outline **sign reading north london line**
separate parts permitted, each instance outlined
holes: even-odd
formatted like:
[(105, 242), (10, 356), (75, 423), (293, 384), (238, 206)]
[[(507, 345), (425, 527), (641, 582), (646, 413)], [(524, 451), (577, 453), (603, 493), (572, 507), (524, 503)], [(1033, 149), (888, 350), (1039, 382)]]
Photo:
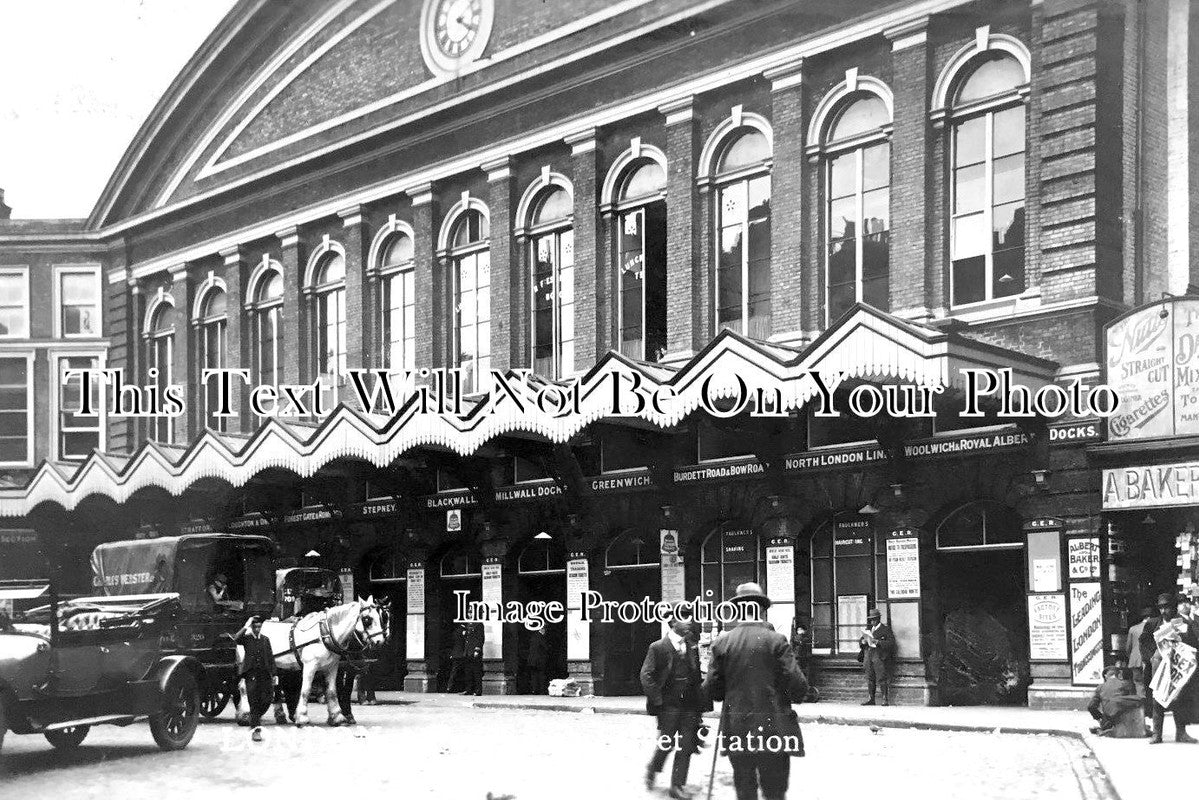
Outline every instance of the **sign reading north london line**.
[(1119, 410), (1109, 418), (1108, 431), (1110, 440), (1119, 441), (1177, 435), (1199, 434), (1199, 300), (1176, 299), (1137, 310), (1111, 324), (1106, 333), (1107, 383), (1120, 398)]

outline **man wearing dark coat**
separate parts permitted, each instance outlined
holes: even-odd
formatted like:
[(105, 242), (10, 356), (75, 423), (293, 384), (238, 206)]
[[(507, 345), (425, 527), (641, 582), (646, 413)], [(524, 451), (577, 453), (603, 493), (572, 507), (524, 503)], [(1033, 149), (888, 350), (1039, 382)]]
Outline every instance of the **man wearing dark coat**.
[(244, 626), (234, 637), (236, 644), (243, 646), (243, 659), (240, 666), (240, 677), (245, 681), (249, 711), (249, 724), (254, 730), (254, 736), (257, 741), (261, 735), (260, 726), (261, 717), (270, 707), (273, 697), (273, 681), (276, 671), (276, 666), (270, 640), (261, 634), (262, 620), (256, 616), (248, 619)]
[[(468, 672), (466, 660), (466, 643), (468, 636), (468, 625), (464, 622), (459, 622), (455, 626), (452, 636), (451, 648), (449, 653), (450, 671), (444, 688), (445, 692), (454, 692), (455, 680), (460, 672)], [(461, 694), (467, 694), (463, 690)], [(466, 682), (469, 684), (469, 678)]]
[(467, 624), (466, 628), (465, 649), (465, 656), (467, 687), (464, 694), (480, 696), (483, 694), (483, 652), (485, 640), (485, 632), (483, 623), (475, 621)]
[(686, 788), (690, 757), (698, 748), (696, 735), (704, 712), (713, 707), (703, 690), (698, 651), (693, 642), (691, 622), (675, 619), (670, 624), (670, 632), (649, 646), (640, 674), (641, 684), (647, 699), (646, 712), (656, 717), (659, 737), (645, 774), (646, 788), (651, 789), (671, 752), (674, 752), (669, 794), (672, 799), (690, 798)]
[[(1177, 597), (1167, 592), (1158, 596), (1157, 608), (1161, 613), (1160, 617), (1147, 623), (1141, 635), (1141, 647), (1150, 671), (1155, 674), (1162, 658), (1155, 633), (1164, 626), (1171, 625), (1179, 632), (1178, 640), (1199, 650), (1199, 632), (1194, 625), (1179, 615)], [(1165, 710), (1171, 711), (1175, 721), (1177, 742), (1193, 743), (1197, 741), (1186, 732), (1186, 725), (1199, 721), (1199, 675), (1193, 672), (1182, 690), (1168, 707), (1163, 706), (1159, 698), (1155, 697), (1153, 705), (1153, 733), (1150, 744), (1162, 743)]]
[(741, 622), (714, 640), (708, 674), (704, 686), (712, 700), (723, 700), (720, 742), (732, 765), (737, 800), (757, 800), (759, 784), (765, 800), (784, 800), (789, 781), (790, 757), (804, 755), (802, 735), (790, 703), (803, 701), (809, 685), (797, 665), (787, 638), (765, 621), (765, 610), (771, 603), (756, 582), (739, 585), (732, 600), (742, 610)]
[(871, 609), (867, 615), (867, 626), (860, 638), (861, 656), (869, 694), (869, 698), (862, 705), (875, 705), (877, 689), (881, 688), (883, 706), (889, 705), (889, 691), (895, 647), (895, 638), (893, 632), (881, 619), (881, 612), (877, 609)]
[(528, 675), (528, 687), (531, 693), (539, 695), (545, 693), (547, 689), (547, 682), (546, 678), (549, 653), (546, 629), (543, 627), (530, 633), (526, 658), (526, 667)]

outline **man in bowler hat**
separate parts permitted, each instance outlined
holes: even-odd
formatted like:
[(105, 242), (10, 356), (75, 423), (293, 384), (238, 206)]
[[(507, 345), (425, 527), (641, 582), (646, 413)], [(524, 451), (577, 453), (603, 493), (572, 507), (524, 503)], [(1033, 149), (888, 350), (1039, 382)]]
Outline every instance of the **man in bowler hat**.
[(758, 800), (759, 784), (764, 800), (784, 800), (789, 783), (790, 757), (804, 755), (803, 742), (796, 714), (791, 708), (792, 702), (802, 702), (809, 685), (797, 665), (787, 637), (775, 631), (765, 619), (765, 610), (771, 603), (757, 583), (742, 583), (731, 600), (740, 610), (740, 623), (716, 639), (712, 646), (712, 657), (704, 687), (712, 699), (723, 701), (720, 740), (733, 768), (736, 800)]
[(696, 735), (704, 712), (712, 707), (703, 690), (698, 651), (693, 642), (692, 623), (675, 618), (670, 624), (670, 629), (664, 637), (649, 646), (640, 674), (641, 684), (647, 699), (647, 713), (656, 717), (659, 737), (645, 774), (646, 790), (652, 789), (658, 773), (662, 771), (669, 754), (674, 751), (669, 797), (684, 800), (691, 796), (686, 787), (690, 757), (698, 748)]
[(881, 688), (883, 706), (889, 705), (889, 691), (895, 645), (895, 638), (891, 628), (882, 622), (880, 611), (876, 608), (870, 610), (867, 615), (867, 625), (860, 638), (861, 658), (866, 679), (869, 697), (862, 705), (875, 705), (877, 691)]

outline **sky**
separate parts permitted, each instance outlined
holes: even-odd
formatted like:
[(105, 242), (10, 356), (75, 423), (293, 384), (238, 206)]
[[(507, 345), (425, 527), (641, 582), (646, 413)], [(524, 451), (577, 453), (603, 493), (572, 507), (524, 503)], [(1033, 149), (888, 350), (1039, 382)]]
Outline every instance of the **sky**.
[(0, 0), (0, 186), (14, 218), (72, 218), (88, 216), (129, 143), (178, 72), (233, 5), (235, 0)]

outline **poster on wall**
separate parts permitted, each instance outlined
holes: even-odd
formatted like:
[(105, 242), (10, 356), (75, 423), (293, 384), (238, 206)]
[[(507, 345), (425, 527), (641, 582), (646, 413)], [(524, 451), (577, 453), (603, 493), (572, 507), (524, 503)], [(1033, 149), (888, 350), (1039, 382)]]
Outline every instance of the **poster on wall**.
[(766, 594), (772, 601), (793, 602), (795, 593), (794, 550), (793, 545), (767, 546), (766, 551)]
[(421, 568), (408, 568), (407, 573), (407, 614), (425, 614), (425, 570)]
[(589, 638), (590, 623), (583, 621), (581, 608), (583, 596), (589, 589), (589, 565), (586, 558), (572, 558), (566, 562), (567, 648), (567, 660), (586, 660), (590, 658)]
[(1056, 559), (1034, 559), (1032, 566), (1032, 592), (1048, 592), (1055, 591), (1060, 588), (1058, 577), (1058, 563)]
[(353, 572), (351, 568), (341, 568), (339, 571), (339, 576), (342, 589), (342, 602), (347, 604), (355, 601), (355, 590)]
[(1069, 579), (1074, 580), (1098, 579), (1100, 575), (1100, 565), (1099, 542), (1097, 537), (1091, 538), (1074, 538), (1068, 539), (1067, 547), (1069, 571)]
[(419, 660), (425, 658), (425, 614), (408, 614), (406, 625), (406, 659), (411, 660)]
[(887, 560), (886, 564), (887, 574), (888, 597), (890, 600), (920, 598), (919, 540), (915, 537), (887, 539)]
[(1103, 637), (1101, 591), (1099, 582), (1073, 583), (1069, 588), (1069, 601), (1072, 673), (1073, 684), (1093, 686), (1102, 683), (1103, 658)]
[(678, 532), (674, 530), (660, 530), (661, 583), (661, 601), (672, 603), (681, 601), (685, 599), (684, 568), (682, 556), (679, 550), (678, 537)]
[[(482, 601), (487, 604), (494, 604), (494, 607), (502, 607), (502, 565), (498, 563), (483, 563), (482, 568)], [(502, 640), (503, 622), (497, 619), (484, 622), (485, 641), (483, 654), (485, 659), (497, 659), (502, 657)]]
[(1068, 657), (1066, 613), (1066, 603), (1064, 594), (1050, 594), (1028, 596), (1028, 611), (1030, 646), (1030, 660), (1035, 661), (1065, 661)]

